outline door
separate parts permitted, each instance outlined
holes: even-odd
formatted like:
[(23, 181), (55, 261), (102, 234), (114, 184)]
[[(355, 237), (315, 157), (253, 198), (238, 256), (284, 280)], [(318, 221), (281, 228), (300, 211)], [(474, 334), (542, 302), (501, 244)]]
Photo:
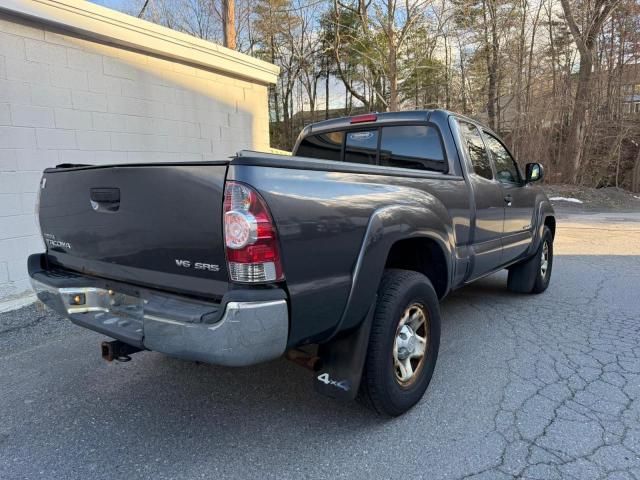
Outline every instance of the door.
[(471, 225), (472, 236), (471, 241), (471, 248), (473, 255), (470, 274), (467, 280), (472, 280), (492, 271), (501, 264), (502, 252), (502, 240), (504, 217), (504, 204), (502, 188), (499, 182), (495, 180), (488, 153), (479, 130), (473, 123), (462, 120), (456, 119), (458, 126), (461, 143), (466, 161), (469, 180), (475, 202), (475, 224)]
[(491, 154), (495, 168), (497, 179), (501, 185), (505, 204), (503, 235), (503, 264), (509, 263), (523, 255), (532, 240), (534, 223), (533, 219), (536, 193), (536, 189), (527, 186), (514, 159), (502, 142), (487, 131), (483, 131), (486, 145)]

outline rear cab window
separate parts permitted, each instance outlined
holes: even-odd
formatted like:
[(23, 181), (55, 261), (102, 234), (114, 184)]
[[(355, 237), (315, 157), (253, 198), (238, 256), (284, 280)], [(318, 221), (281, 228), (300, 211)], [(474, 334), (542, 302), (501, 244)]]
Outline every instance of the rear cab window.
[(324, 159), (340, 161), (341, 159), (344, 131), (336, 131), (327, 133), (309, 136), (303, 139), (298, 148), (296, 154), (299, 156), (314, 158), (324, 158)]
[(378, 140), (378, 129), (373, 129), (369, 130), (353, 131), (347, 132), (344, 156), (344, 161), (354, 163), (375, 165), (377, 160)]
[(295, 155), (315, 158), (361, 164), (375, 165), (424, 171), (435, 171), (445, 173), (449, 170), (440, 133), (435, 126), (427, 124), (406, 124), (402, 125), (371, 126), (311, 135), (302, 140)]

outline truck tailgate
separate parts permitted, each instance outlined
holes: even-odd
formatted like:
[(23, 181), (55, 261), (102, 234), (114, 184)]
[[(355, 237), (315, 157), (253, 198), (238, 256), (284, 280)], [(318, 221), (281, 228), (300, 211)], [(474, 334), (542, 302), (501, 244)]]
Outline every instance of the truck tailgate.
[(41, 182), (39, 219), (49, 258), (54, 264), (100, 277), (172, 291), (182, 292), (216, 298), (222, 296), (229, 286), (222, 235), (222, 204), (227, 162), (204, 162), (197, 164), (159, 164), (47, 169)]

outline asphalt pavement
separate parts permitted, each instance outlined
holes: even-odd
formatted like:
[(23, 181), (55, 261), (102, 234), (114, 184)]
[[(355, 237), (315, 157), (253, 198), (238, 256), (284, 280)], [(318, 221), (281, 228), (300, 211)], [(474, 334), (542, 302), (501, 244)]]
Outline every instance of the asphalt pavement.
[(507, 291), (505, 271), (451, 294), (442, 304), (442, 344), (434, 378), (423, 400), (406, 415), (392, 420), (379, 418), (356, 403), (338, 403), (314, 394), (310, 372), (282, 359), (251, 368), (233, 369), (190, 363), (150, 352), (135, 354), (131, 362), (106, 364), (100, 357), (99, 343), (105, 338), (73, 325), (36, 305), (0, 315), (0, 479), (234, 478), (465, 479), (640, 479), (640, 214), (560, 214), (551, 287), (542, 296), (517, 295)]

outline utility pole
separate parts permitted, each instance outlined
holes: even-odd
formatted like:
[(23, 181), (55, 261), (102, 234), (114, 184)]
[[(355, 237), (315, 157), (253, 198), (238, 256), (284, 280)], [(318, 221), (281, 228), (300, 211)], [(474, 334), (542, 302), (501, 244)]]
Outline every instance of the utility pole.
[(222, 16), (224, 35), (224, 46), (234, 50), (236, 49), (236, 38), (235, 15), (235, 0), (222, 0), (223, 8)]

